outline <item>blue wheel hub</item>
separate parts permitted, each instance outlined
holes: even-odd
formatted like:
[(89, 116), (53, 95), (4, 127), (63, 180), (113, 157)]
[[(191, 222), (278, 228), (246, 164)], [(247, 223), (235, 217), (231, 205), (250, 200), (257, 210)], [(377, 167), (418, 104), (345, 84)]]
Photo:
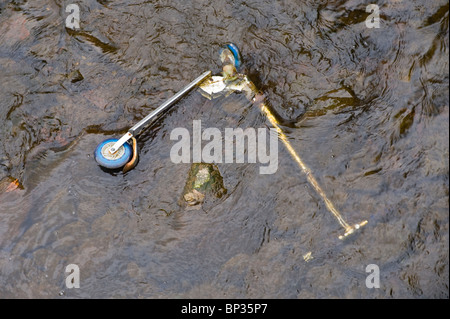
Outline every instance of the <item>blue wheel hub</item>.
[(124, 143), (115, 153), (111, 154), (110, 150), (114, 144), (119, 140), (117, 139), (107, 139), (99, 144), (96, 149), (94, 153), (95, 159), (100, 166), (110, 169), (115, 169), (123, 167), (127, 163), (128, 163), (132, 155), (132, 147), (128, 143)]
[(242, 64), (242, 58), (240, 52), (238, 48), (235, 44), (231, 43), (227, 43), (220, 51), (220, 55), (222, 55), (223, 51), (227, 49), (232, 53), (234, 60), (234, 64), (236, 68), (236, 70), (240, 70), (239, 69)]

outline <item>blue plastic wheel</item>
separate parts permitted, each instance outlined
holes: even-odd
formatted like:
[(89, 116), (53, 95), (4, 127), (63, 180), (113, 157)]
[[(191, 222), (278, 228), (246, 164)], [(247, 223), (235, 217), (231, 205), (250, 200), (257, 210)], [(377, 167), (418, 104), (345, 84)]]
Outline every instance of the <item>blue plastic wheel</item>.
[(232, 53), (234, 57), (234, 63), (237, 71), (239, 69), (242, 63), (242, 58), (240, 52), (238, 48), (235, 44), (231, 43), (227, 43), (222, 49), (221, 48), (220, 55), (224, 49), (229, 49)]
[(98, 164), (103, 167), (110, 169), (115, 169), (123, 167), (127, 163), (128, 163), (132, 155), (132, 148), (129, 143), (125, 143), (113, 154), (109, 153), (110, 148), (119, 140), (117, 139), (107, 139), (99, 144), (96, 149), (94, 153), (94, 157)]

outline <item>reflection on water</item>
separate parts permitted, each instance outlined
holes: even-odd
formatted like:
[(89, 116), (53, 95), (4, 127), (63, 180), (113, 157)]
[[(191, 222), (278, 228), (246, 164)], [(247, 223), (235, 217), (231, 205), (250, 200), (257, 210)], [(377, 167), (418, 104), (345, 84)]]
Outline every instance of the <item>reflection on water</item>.
[[(362, 1), (281, 1), (190, 1), (79, 1), (81, 31), (65, 29), (65, 1), (38, 0), (34, 1), (2, 1), (0, 7), (0, 296), (4, 298), (116, 297), (343, 298), (448, 298), (449, 118), (448, 42), (448, 1), (390, 1), (380, 4), (380, 28), (366, 28), (366, 3)], [(126, 174), (105, 172), (93, 161), (93, 150), (105, 137), (118, 136), (205, 70), (220, 71), (218, 53), (221, 44), (234, 41), (243, 52), (244, 71), (264, 91), (287, 136), (331, 200), (350, 224), (366, 219), (370, 222), (359, 234), (341, 243), (337, 238), (341, 229), (280, 143), (278, 171), (272, 175), (259, 175), (258, 164), (218, 164), (228, 195), (207, 209), (186, 211), (178, 204), (191, 165), (170, 162), (170, 133), (174, 127), (191, 127), (193, 120), (202, 120), (206, 127), (270, 127), (257, 108), (237, 108), (223, 101), (208, 104), (196, 91), (182, 101), (161, 121), (139, 136), (140, 161), (137, 167)], [(80, 290), (65, 288), (66, 265), (78, 264), (81, 276)], [(366, 265), (373, 264), (380, 266), (380, 289), (366, 289)]]

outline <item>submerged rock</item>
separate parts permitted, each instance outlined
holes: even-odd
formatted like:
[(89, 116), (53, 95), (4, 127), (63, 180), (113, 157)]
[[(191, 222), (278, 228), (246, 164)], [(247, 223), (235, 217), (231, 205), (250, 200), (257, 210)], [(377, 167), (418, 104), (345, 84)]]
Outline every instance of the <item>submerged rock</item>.
[(184, 195), (184, 199), (189, 206), (197, 206), (202, 204), (204, 200), (205, 196), (205, 195), (195, 189), (192, 190), (192, 191)]
[(214, 204), (216, 200), (222, 198), (227, 193), (227, 189), (223, 186), (223, 179), (216, 165), (203, 163), (194, 163), (191, 167), (187, 181), (185, 185), (181, 202), (182, 206), (186, 206), (187, 210), (196, 209), (202, 209), (204, 204)]
[(83, 80), (84, 78), (80, 71), (78, 70), (74, 70), (70, 72), (67, 77), (72, 83), (75, 83)]

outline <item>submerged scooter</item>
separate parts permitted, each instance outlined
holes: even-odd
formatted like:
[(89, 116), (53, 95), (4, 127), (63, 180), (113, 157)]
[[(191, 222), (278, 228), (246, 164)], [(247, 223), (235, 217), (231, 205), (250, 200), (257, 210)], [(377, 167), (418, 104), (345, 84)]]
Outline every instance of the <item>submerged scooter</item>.
[[(234, 44), (230, 43), (224, 46), (220, 52), (220, 58), (223, 64), (223, 69), (222, 76), (211, 76), (211, 71), (207, 71), (197, 78), (130, 129), (126, 134), (119, 139), (109, 139), (104, 141), (98, 145), (95, 151), (95, 158), (98, 163), (105, 168), (114, 169), (122, 167), (124, 172), (134, 168), (137, 162), (137, 146), (135, 136), (139, 133), (153, 121), (194, 87), (199, 85), (201, 94), (208, 99), (213, 99), (223, 95), (227, 95), (237, 91), (244, 93), (253, 104), (258, 106), (277, 132), (279, 137), (292, 157), (306, 176), (309, 183), (321, 197), (329, 211), (344, 229), (344, 234), (339, 236), (341, 240), (346, 238), (367, 224), (367, 220), (364, 220), (359, 223), (352, 225), (348, 224), (326, 195), (314, 177), (311, 171), (296, 152), (292, 146), (288, 138), (282, 130), (280, 124), (264, 100), (264, 95), (260, 93), (252, 82), (243, 74), (239, 74), (237, 71), (241, 65), (242, 60), (238, 49)], [(304, 255), (305, 260), (312, 258), (309, 254)]]

